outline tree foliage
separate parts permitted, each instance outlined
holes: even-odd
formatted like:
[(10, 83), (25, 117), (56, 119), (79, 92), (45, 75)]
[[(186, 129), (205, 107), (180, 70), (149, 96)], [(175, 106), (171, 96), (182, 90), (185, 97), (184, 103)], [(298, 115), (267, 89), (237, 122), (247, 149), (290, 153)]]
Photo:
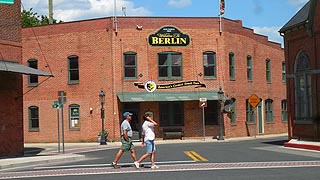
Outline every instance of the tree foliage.
[[(22, 27), (30, 27), (42, 25), (46, 25), (49, 24), (49, 18), (45, 15), (38, 15), (35, 11), (34, 13), (32, 8), (28, 9), (30, 10), (23, 10), (21, 14), (22, 22)], [(59, 21), (55, 19), (53, 19), (53, 24), (60, 23), (64, 22), (63, 21)]]

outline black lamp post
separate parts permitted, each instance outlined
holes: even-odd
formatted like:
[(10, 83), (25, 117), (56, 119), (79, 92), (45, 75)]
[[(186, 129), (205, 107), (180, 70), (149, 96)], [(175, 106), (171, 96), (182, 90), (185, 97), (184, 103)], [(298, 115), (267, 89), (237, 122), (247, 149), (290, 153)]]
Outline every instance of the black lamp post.
[(105, 94), (103, 90), (101, 90), (99, 94), (99, 98), (101, 105), (101, 111), (102, 127), (100, 142), (100, 145), (104, 145), (108, 144), (106, 142), (105, 136), (104, 125), (104, 109), (105, 111), (104, 107), (105, 99)]
[(219, 136), (218, 140), (224, 140), (223, 133), (223, 111), (222, 109), (223, 105), (224, 93), (221, 86), (220, 87), (218, 93), (218, 99), (220, 103), (220, 119), (219, 126), (220, 124), (219, 132)]

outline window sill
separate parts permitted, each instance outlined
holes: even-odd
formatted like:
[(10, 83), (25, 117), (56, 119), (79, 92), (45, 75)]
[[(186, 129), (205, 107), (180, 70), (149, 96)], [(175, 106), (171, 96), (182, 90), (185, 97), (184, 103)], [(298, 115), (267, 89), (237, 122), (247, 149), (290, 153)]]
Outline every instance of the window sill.
[(80, 131), (80, 128), (71, 128), (68, 130), (73, 131)]
[(39, 132), (41, 130), (39, 129), (29, 129), (29, 132)]
[(38, 85), (38, 83), (34, 84), (28, 84), (28, 87), (37, 87)]
[(68, 82), (68, 85), (75, 85), (79, 84), (79, 81), (74, 81), (76, 82)]

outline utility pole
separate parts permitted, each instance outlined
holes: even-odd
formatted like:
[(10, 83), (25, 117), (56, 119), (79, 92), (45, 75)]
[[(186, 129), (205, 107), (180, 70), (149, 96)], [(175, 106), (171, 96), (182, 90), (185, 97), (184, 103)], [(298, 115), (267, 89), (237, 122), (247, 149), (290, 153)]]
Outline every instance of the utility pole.
[(49, 9), (49, 24), (53, 24), (53, 0), (49, 0), (49, 7), (48, 5)]

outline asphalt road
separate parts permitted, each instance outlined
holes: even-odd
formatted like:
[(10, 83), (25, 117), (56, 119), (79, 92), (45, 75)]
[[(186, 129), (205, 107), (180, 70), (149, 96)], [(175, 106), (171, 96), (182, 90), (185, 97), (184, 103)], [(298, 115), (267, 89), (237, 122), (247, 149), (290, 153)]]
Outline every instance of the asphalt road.
[[(114, 180), (119, 179), (150, 179), (154, 180), (171, 179), (179, 180), (191, 179), (204, 180), (208, 179), (223, 180), (245, 180), (256, 179), (263, 180), (278, 180), (291, 179), (289, 180), (313, 179), (317, 180), (320, 176), (320, 153), (315, 151), (298, 150), (285, 148), (281, 145), (288, 139), (284, 138), (262, 139), (250, 140), (246, 141), (197, 143), (183, 144), (163, 144), (157, 146), (157, 150), (156, 159), (159, 169), (155, 170), (150, 169), (149, 160), (146, 160), (143, 167), (139, 169), (134, 168), (129, 153), (125, 153), (121, 158), (119, 163), (122, 167), (119, 169), (113, 169), (110, 165), (118, 149), (105, 150), (83, 153), (87, 158), (83, 161), (73, 162), (61, 164), (51, 164), (14, 170), (14, 172), (7, 172), (8, 178), (29, 179), (44, 179), (48, 180), (55, 179), (62, 180), (66, 179), (71, 180), (75, 179), (79, 180), (90, 179), (110, 179)], [(141, 156), (144, 152), (144, 148), (140, 147), (136, 147), (137, 151), (137, 156)]]

